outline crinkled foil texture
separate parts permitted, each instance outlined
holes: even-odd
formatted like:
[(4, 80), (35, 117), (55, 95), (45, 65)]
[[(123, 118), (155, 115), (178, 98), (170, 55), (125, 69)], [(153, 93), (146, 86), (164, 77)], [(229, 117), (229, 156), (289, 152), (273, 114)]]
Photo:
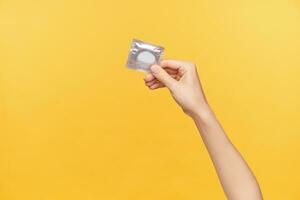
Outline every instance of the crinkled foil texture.
[[(129, 52), (128, 59), (126, 65), (129, 68), (142, 71), (149, 72), (150, 68), (150, 66), (156, 63), (159, 63), (160, 59), (161, 60), (164, 50), (164, 48), (160, 46), (145, 42), (141, 41), (142, 40), (133, 39), (131, 45), (130, 51)], [(138, 55), (142, 52), (145, 52), (143, 51), (147, 51), (151, 53), (155, 58), (155, 62), (151, 63), (147, 63), (143, 62), (137, 60)]]

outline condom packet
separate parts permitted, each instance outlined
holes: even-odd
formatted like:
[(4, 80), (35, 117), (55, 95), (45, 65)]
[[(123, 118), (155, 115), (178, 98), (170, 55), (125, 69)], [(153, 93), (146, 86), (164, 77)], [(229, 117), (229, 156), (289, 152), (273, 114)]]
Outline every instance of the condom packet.
[(159, 63), (162, 57), (164, 50), (164, 48), (160, 46), (145, 42), (141, 41), (142, 40), (133, 39), (131, 45), (126, 65), (128, 68), (137, 70), (145, 72), (149, 72), (150, 71), (150, 67), (151, 65)]

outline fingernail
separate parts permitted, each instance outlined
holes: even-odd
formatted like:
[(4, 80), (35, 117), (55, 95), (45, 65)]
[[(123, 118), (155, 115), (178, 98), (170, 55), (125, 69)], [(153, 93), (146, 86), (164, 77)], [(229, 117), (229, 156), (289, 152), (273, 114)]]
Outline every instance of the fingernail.
[(152, 76), (151, 73), (149, 73), (145, 75), (144, 79), (145, 81), (150, 80), (148, 79)]

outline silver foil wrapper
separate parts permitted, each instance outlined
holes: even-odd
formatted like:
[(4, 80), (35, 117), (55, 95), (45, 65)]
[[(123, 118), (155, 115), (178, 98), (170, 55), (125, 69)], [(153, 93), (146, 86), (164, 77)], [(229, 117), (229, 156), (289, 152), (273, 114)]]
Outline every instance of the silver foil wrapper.
[(131, 45), (126, 66), (131, 69), (140, 70), (140, 71), (149, 72), (150, 68), (151, 65), (159, 63), (162, 57), (164, 50), (164, 48), (160, 46), (145, 42), (141, 41), (142, 40), (133, 39)]

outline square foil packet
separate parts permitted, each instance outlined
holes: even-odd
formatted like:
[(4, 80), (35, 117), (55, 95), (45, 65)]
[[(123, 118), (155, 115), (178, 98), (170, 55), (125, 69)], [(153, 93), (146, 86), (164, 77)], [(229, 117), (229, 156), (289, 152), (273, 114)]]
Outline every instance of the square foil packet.
[(131, 45), (131, 46), (129, 53), (128, 58), (126, 65), (128, 68), (146, 72), (149, 72), (150, 70), (151, 65), (159, 63), (162, 57), (164, 50), (164, 48), (160, 46), (145, 42), (141, 41), (142, 40), (133, 39)]

